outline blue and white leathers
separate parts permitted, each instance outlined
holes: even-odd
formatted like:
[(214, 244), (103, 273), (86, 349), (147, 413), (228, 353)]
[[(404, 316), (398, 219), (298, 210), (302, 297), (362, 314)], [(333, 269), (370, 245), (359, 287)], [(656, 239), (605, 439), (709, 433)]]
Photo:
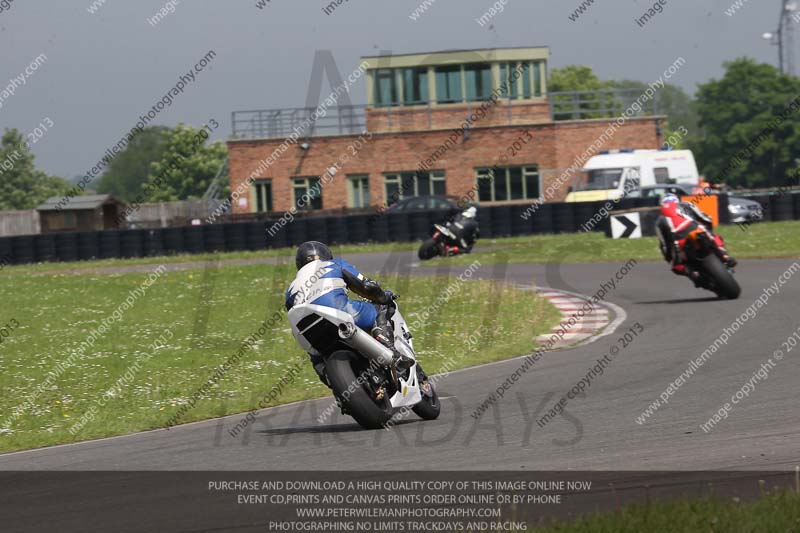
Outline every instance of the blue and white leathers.
[(346, 289), (347, 285), (343, 278), (342, 270), (346, 270), (360, 279), (364, 279), (357, 269), (341, 258), (326, 261), (320, 260), (310, 262), (301, 268), (286, 293), (286, 307), (289, 309), (304, 302), (334, 308), (344, 311), (352, 316), (357, 326), (365, 330), (370, 330), (374, 324), (377, 316), (377, 311), (374, 305), (368, 302), (353, 300), (348, 299)]

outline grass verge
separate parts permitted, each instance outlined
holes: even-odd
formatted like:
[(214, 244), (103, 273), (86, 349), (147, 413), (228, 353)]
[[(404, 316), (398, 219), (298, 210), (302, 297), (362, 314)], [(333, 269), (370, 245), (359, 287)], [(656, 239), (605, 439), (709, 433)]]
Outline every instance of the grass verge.
[[(656, 236), (637, 239), (608, 239), (601, 233), (572, 233), (555, 235), (536, 235), (498, 239), (483, 239), (478, 242), (480, 246), (491, 247), (489, 251), (478, 251), (467, 256), (459, 256), (447, 259), (454, 265), (468, 264), (477, 259), (486, 264), (504, 261), (512, 263), (538, 263), (561, 262), (579, 263), (604, 262), (621, 262), (633, 258), (639, 261), (663, 261)], [(734, 225), (721, 227), (718, 231), (726, 241), (726, 246), (737, 259), (756, 259), (790, 257), (800, 257), (800, 220), (787, 222), (759, 223), (743, 228)]]
[(800, 495), (789, 491), (781, 491), (768, 494), (753, 502), (741, 502), (735, 499), (724, 500), (719, 498), (628, 506), (615, 513), (586, 517), (574, 522), (556, 524), (550, 527), (532, 530), (538, 533), (683, 533), (706, 532), (717, 533), (793, 532), (800, 531)]
[[(0, 323), (18, 323), (0, 345), (0, 450), (5, 452), (141, 431), (163, 426), (267, 318), (283, 307), (283, 292), (296, 271), (293, 266), (253, 265), (202, 269), (164, 273), (87, 348), (80, 345), (149, 277), (145, 274), (30, 275), (14, 274), (13, 282), (0, 285), (0, 301), (4, 302)], [(533, 293), (483, 281), (466, 281), (443, 300), (454, 279), (391, 277), (380, 278), (382, 284), (400, 294), (400, 308), (410, 324), (427, 310), (432, 315), (414, 334), (420, 360), (429, 373), (435, 373), (449, 360), (448, 369), (461, 368), (531, 352), (536, 338), (557, 323), (559, 315), (550, 303)], [(239, 361), (180, 419), (180, 423), (251, 410), (303, 352), (294, 341), (285, 314), (247, 349)], [(328, 390), (320, 384), (310, 365), (303, 365), (301, 373), (274, 403), (283, 403), (329, 395)], [(486, 332), (475, 351), (465, 350), (464, 339), (481, 328)], [(15, 409), (30, 399), (30, 406), (7, 423)], [(74, 354), (74, 364), (64, 364)]]
[[(618, 262), (633, 258), (639, 261), (662, 261), (656, 237), (637, 239), (609, 239), (600, 233), (573, 233), (553, 235), (532, 235), (508, 238), (480, 239), (475, 254), (443, 259), (453, 265), (469, 265), (477, 256), (485, 265), (507, 261), (511, 263), (538, 263), (561, 262), (587, 263), (599, 261)], [(800, 257), (800, 221), (756, 223), (748, 227), (734, 225), (724, 226), (719, 229), (733, 255), (741, 259), (756, 259), (790, 257)], [(199, 263), (240, 259), (289, 258), (294, 256), (295, 248), (190, 255), (186, 254), (141, 258), (55, 263), (45, 263), (0, 267), (0, 277), (60, 272), (88, 268), (107, 268), (148, 265), (184, 263)], [(361, 253), (376, 253), (417, 250), (418, 242), (333, 246), (333, 251), (337, 256)], [(443, 260), (436, 259), (425, 264), (434, 265)]]

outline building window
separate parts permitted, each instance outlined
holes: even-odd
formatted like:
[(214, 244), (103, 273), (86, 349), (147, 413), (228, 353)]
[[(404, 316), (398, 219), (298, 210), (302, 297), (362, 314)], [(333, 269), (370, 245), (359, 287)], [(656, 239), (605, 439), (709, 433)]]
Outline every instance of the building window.
[(408, 68), (402, 70), (403, 90), (403, 101), (404, 105), (414, 105), (427, 104), (429, 100), (428, 83), (428, 73), (427, 68)]
[(514, 79), (514, 69), (516, 68), (516, 64), (512, 63), (504, 63), (500, 65), (500, 96), (503, 98), (507, 98), (516, 99), (518, 96), (518, 85), (517, 80)]
[(453, 103), (463, 101), (462, 86), (462, 66), (437, 67), (435, 70), (436, 74), (437, 103)]
[(348, 199), (349, 207), (356, 208), (364, 208), (370, 206), (369, 181), (369, 177), (366, 175), (353, 175), (348, 177)]
[(255, 212), (271, 212), (273, 209), (272, 182), (271, 180), (256, 180), (253, 185), (253, 192)]
[(532, 76), (531, 67), (530, 63), (525, 62), (520, 65), (521, 72), (522, 88), (522, 98), (526, 99), (530, 99), (532, 96)]
[(666, 184), (670, 183), (669, 169), (665, 167), (654, 168), (655, 183), (660, 184)]
[(513, 200), (536, 199), (540, 197), (540, 183), (538, 170), (535, 165), (496, 168), (480, 168), (476, 170), (478, 193), (479, 202), (499, 202)]
[(63, 225), (61, 229), (73, 229), (77, 227), (76, 213), (72, 211), (63, 211)]
[(293, 184), (294, 204), (298, 210), (318, 210), (322, 209), (322, 199), (320, 181), (319, 177), (309, 177), (305, 178), (293, 178)]
[(379, 69), (375, 71), (375, 105), (379, 107), (391, 106), (398, 103), (396, 78), (394, 70), (390, 69)]
[(517, 99), (530, 99), (542, 96), (542, 70), (544, 63), (540, 61), (533, 62), (511, 63), (500, 63), (500, 96), (504, 98)]
[(446, 194), (445, 175), (444, 171), (419, 171), (417, 172), (411, 172), (389, 173), (384, 176), (384, 190), (387, 205), (392, 205), (402, 198), (417, 196), (440, 195)]
[(492, 81), (491, 66), (488, 64), (476, 64), (464, 66), (466, 99), (469, 101), (480, 101), (489, 99), (492, 92)]

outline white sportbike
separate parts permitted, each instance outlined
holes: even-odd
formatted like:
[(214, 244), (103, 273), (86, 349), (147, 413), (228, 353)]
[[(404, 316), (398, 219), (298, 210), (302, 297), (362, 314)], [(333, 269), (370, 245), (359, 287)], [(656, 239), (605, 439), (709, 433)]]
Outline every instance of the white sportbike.
[(398, 411), (411, 410), (425, 420), (436, 419), (440, 413), (440, 403), (431, 379), (420, 382), (420, 369), (414, 354), (412, 336), (395, 302), (391, 302), (394, 312), (391, 319), (393, 325), (395, 346), (398, 351), (414, 362), (409, 369), (401, 371), (392, 366), (393, 352), (354, 324), (353, 318), (345, 312), (329, 307), (305, 303), (294, 306), (287, 314), (294, 336), (303, 349), (312, 354), (323, 356), (328, 380), (344, 413), (349, 414), (365, 429), (379, 429), (392, 423), (392, 418)]

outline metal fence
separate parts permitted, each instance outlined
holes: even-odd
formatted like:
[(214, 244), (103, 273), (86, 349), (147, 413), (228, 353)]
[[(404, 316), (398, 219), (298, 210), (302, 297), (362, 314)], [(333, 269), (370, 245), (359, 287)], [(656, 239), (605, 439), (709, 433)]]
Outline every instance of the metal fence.
[(634, 110), (633, 116), (650, 116), (658, 114), (658, 91), (651, 99), (642, 99), (642, 91), (638, 89), (614, 89), (608, 90), (557, 92), (549, 93), (550, 111), (553, 120), (570, 120), (612, 118), (618, 117), (632, 106), (636, 101), (640, 99), (639, 111)]
[[(299, 137), (327, 135), (358, 134), (366, 130), (368, 105), (351, 105), (328, 108), (323, 115), (314, 107), (236, 111), (232, 113), (233, 138), (240, 139), (267, 138), (284, 138), (296, 132)], [(611, 90), (559, 92), (549, 93), (550, 119), (555, 120), (610, 118), (617, 117), (642, 95), (641, 91), (634, 89), (617, 89)], [(415, 129), (421, 125), (434, 126), (436, 113), (462, 111), (465, 118), (483, 105), (483, 100), (456, 104), (441, 105), (423, 104), (410, 107), (395, 106), (370, 108), (389, 129), (407, 126)], [(499, 120), (492, 121), (492, 125), (510, 125), (531, 123), (531, 107), (523, 104), (531, 101), (501, 99), (498, 104), (492, 105)], [(647, 101), (636, 115), (643, 116), (656, 114), (659, 109), (655, 98)]]

